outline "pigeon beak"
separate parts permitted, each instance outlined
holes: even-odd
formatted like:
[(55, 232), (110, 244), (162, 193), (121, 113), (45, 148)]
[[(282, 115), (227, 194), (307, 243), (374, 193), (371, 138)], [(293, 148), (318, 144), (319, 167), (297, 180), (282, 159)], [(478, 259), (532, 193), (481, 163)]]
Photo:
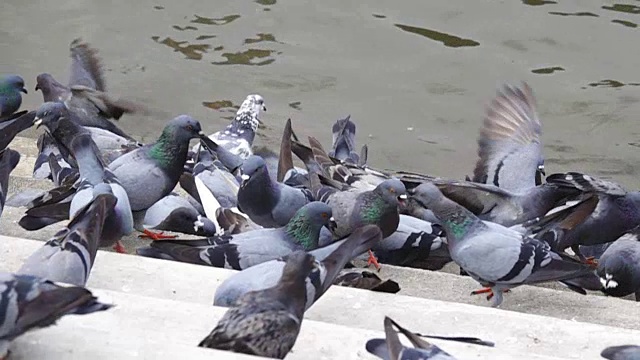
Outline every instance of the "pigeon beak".
[(263, 105), (262, 109), (265, 113), (267, 110), (267, 109), (265, 105)]
[(36, 91), (40, 90), (39, 84), (38, 83), (35, 87), (34, 91)]
[(27, 88), (22, 88), (19, 90), (25, 94), (28, 94), (27, 90), (25, 89)]
[(246, 174), (242, 174), (240, 177), (242, 181), (241, 185), (239, 186), (243, 187), (245, 186), (250, 178), (250, 176)]
[(406, 204), (408, 198), (406, 194), (402, 194), (397, 197), (397, 198), (400, 205), (403, 206)]
[(39, 128), (42, 124), (43, 120), (40, 118), (36, 117), (35, 119), (34, 117), (33, 125), (36, 125), (36, 128)]
[(335, 217), (330, 217), (329, 222), (328, 220), (327, 228), (333, 233), (335, 232), (338, 226), (334, 218)]

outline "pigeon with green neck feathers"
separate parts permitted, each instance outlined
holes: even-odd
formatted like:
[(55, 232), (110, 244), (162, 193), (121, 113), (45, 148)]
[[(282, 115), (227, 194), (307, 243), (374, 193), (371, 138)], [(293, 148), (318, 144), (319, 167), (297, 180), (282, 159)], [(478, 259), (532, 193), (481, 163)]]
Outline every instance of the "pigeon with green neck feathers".
[(492, 306), (499, 306), (503, 299), (503, 292), (520, 285), (554, 281), (561, 281), (574, 290), (585, 283), (598, 281), (593, 268), (552, 251), (548, 244), (498, 224), (482, 221), (467, 209), (445, 197), (433, 183), (424, 183), (415, 188), (412, 197), (423, 206), (430, 209), (441, 221), (446, 232), (449, 251), (452, 259), (473, 278), (487, 288), (473, 294), (489, 293), (488, 299), (493, 298)]
[(18, 110), (22, 103), (22, 93), (28, 94), (25, 88), (24, 80), (19, 75), (8, 75), (0, 79), (0, 121), (2, 121), (10, 116)]
[(323, 226), (331, 228), (335, 225), (331, 209), (328, 205), (321, 202), (312, 202), (299, 209), (286, 226), (278, 228), (268, 228), (232, 235), (215, 236), (200, 240), (153, 241), (149, 247), (139, 248), (138, 255), (203, 265), (236, 269), (240, 270), (287, 255), (296, 250), (304, 250), (309, 251), (318, 247), (319, 234)]

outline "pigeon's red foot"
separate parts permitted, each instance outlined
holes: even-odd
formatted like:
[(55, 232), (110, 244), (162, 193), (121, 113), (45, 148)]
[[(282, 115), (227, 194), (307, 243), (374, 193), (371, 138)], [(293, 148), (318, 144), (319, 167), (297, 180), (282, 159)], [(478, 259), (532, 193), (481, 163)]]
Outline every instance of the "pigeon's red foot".
[(127, 252), (124, 246), (121, 241), (118, 240), (114, 245), (113, 248), (117, 253), (126, 254), (127, 254)]
[(147, 229), (144, 229), (143, 234), (138, 236), (140, 238), (146, 238), (151, 239), (155, 241), (159, 240), (172, 239), (177, 238), (177, 235), (164, 235), (164, 232), (161, 231), (156, 233), (151, 231)]
[(377, 259), (371, 250), (369, 250), (369, 257), (367, 263), (367, 267), (368, 267), (373, 264), (379, 272), (381, 268), (381, 266)]
[(594, 258), (596, 257), (591, 256), (586, 258), (585, 259), (584, 263), (593, 267), (596, 268), (598, 267), (598, 260)]
[[(476, 290), (471, 292), (471, 295), (477, 295), (484, 294), (488, 293), (487, 298), (487, 300), (491, 300), (494, 296), (493, 290), (490, 288), (482, 288), (484, 289)], [(510, 290), (509, 289), (505, 289), (501, 291), (504, 293), (510, 292)]]

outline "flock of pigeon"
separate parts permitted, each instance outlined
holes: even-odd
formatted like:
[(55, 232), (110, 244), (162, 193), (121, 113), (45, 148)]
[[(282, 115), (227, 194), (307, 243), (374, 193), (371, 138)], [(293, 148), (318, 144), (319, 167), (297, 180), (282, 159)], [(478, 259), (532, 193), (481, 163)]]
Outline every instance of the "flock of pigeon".
[[(8, 353), (10, 341), (31, 329), (48, 326), (66, 314), (85, 314), (110, 309), (85, 289), (98, 248), (113, 246), (116, 251), (126, 252), (119, 240), (137, 230), (154, 241), (135, 251), (141, 256), (240, 270), (217, 288), (213, 304), (230, 308), (212, 331), (198, 346), (284, 359), (295, 343), (305, 311), (334, 284), (397, 293), (398, 283), (382, 280), (373, 272), (350, 271), (354, 259), (362, 257), (379, 268), (381, 263), (437, 270), (452, 261), (485, 288), (473, 293), (486, 295), (494, 307), (503, 302), (503, 293), (520, 285), (556, 281), (581, 294), (596, 290), (617, 298), (633, 294), (640, 300), (640, 192), (627, 192), (620, 185), (575, 172), (549, 175), (545, 180), (540, 123), (533, 94), (528, 85), (502, 87), (488, 108), (479, 138), (479, 158), (472, 178), (453, 180), (406, 172), (379, 171), (367, 166), (367, 145), (358, 151), (355, 144), (356, 125), (349, 117), (337, 121), (332, 127), (333, 143), (329, 152), (312, 136), (306, 144), (293, 131), (290, 119), (285, 126), (279, 153), (252, 146), (266, 104), (260, 95), (248, 95), (229, 126), (207, 137), (198, 121), (184, 114), (169, 121), (155, 143), (141, 144), (112, 123), (125, 114), (148, 112), (144, 106), (108, 95), (96, 50), (78, 38), (71, 43), (71, 77), (65, 86), (48, 74), (38, 75), (36, 89), (42, 92), (44, 102), (36, 111), (19, 111), (26, 83), (17, 75), (6, 76), (0, 80), (0, 215), (5, 204), (10, 172), (17, 166), (21, 154), (7, 147), (18, 133), (34, 126), (45, 128), (37, 141), (39, 152), (32, 176), (53, 181), (53, 189), (39, 194), (15, 194), (6, 204), (27, 207), (19, 226), (32, 231), (65, 220), (71, 221), (31, 256), (16, 273), (0, 273), (0, 359)], [(383, 359), (455, 359), (450, 355), (386, 317), (384, 324), (386, 339), (370, 339), (365, 349)], [(601, 355), (611, 359), (638, 359), (640, 347), (625, 346), (605, 349)], [(197, 235), (199, 239), (180, 239), (163, 231)], [(397, 333), (405, 334), (414, 347), (401, 346)], [(492, 346), (489, 342), (467, 337), (468, 342)], [(293, 154), (305, 167), (294, 167)], [(191, 139), (200, 140), (190, 149)]]

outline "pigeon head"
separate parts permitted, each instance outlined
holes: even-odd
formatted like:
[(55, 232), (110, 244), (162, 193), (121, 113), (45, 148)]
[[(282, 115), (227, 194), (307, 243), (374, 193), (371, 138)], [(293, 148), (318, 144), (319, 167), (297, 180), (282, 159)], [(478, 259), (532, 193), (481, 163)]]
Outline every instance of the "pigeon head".
[(197, 221), (193, 222), (194, 227), (194, 231), (197, 233), (201, 232), (205, 234), (215, 234), (217, 230), (216, 225), (209, 219), (200, 215), (198, 215), (196, 220)]
[(257, 178), (261, 175), (267, 175), (268, 177), (268, 172), (267, 168), (266, 163), (262, 157), (253, 155), (245, 159), (241, 167), (241, 181), (242, 179), (241, 187), (243, 187), (252, 179)]
[(42, 91), (44, 101), (49, 101), (64, 100), (57, 98), (61, 95), (67, 92), (68, 90), (65, 86), (53, 78), (53, 76), (47, 73), (42, 73), (37, 76), (36, 81), (36, 85), (35, 90), (38, 91), (38, 90)]
[(381, 183), (376, 187), (374, 191), (381, 195), (385, 202), (392, 204), (396, 204), (401, 206), (405, 205), (407, 199), (407, 195), (405, 186), (400, 180), (396, 179), (389, 179)]
[(267, 109), (263, 97), (257, 94), (251, 94), (253, 95), (248, 95), (241, 105), (237, 112), (237, 116), (245, 112), (249, 112), (253, 113), (257, 117), (261, 111), (267, 111)]
[(319, 201), (315, 201), (307, 204), (298, 210), (286, 226), (286, 232), (300, 243), (307, 251), (316, 249), (318, 247), (319, 235), (322, 227), (326, 226), (330, 231), (334, 231), (337, 225), (332, 215), (332, 210), (329, 205)]
[(640, 286), (640, 284), (633, 284), (634, 280), (631, 266), (625, 262), (625, 258), (618, 256), (611, 256), (598, 264), (597, 274), (600, 280), (602, 287), (601, 291), (606, 294), (611, 296), (618, 297), (626, 296), (635, 292), (636, 286)]
[(38, 129), (42, 124), (47, 128), (49, 132), (54, 133), (58, 126), (58, 121), (66, 112), (66, 108), (64, 104), (60, 102), (44, 102), (38, 109), (35, 116), (34, 120), (34, 124)]
[(200, 123), (198, 121), (187, 115), (181, 115), (168, 122), (163, 133), (168, 132), (176, 143), (188, 143), (191, 139), (196, 138), (201, 138), (206, 136), (202, 131)]
[(27, 94), (27, 90), (23, 87), (25, 86), (23, 78), (18, 75), (8, 75), (3, 78), (0, 82), (0, 92), (13, 91), (22, 92)]
[(412, 190), (412, 199), (416, 201), (420, 205), (426, 208), (430, 208), (431, 206), (440, 202), (440, 200), (445, 197), (435, 184), (426, 182), (421, 184)]

